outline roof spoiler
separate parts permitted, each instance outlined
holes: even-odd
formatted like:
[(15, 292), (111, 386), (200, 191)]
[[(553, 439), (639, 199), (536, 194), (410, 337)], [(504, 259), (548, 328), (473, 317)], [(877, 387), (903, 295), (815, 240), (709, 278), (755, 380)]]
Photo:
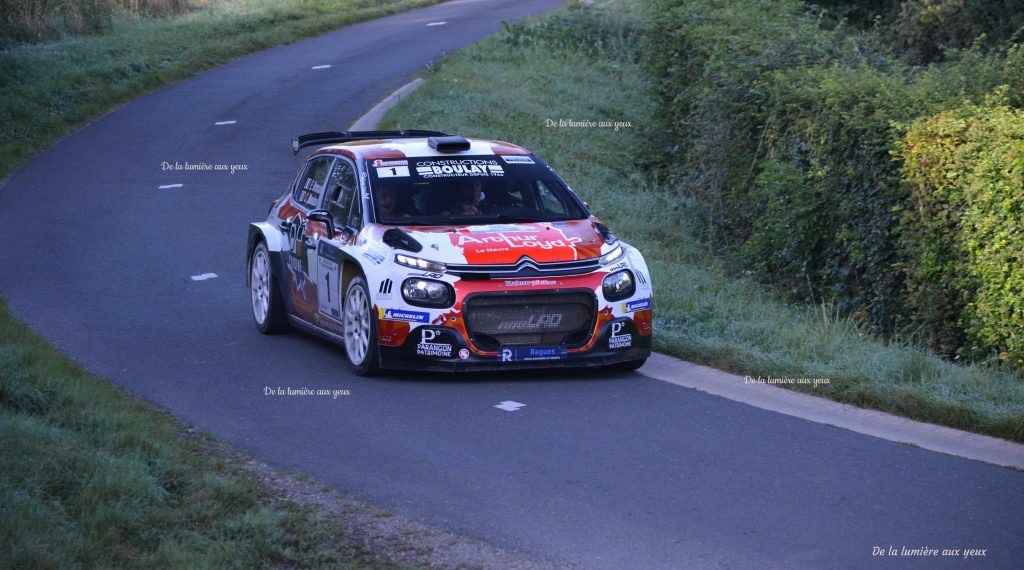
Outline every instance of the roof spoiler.
[(293, 154), (297, 154), (300, 149), (310, 146), (332, 144), (351, 141), (381, 139), (398, 138), (441, 137), (450, 136), (442, 132), (427, 130), (394, 130), (392, 131), (334, 131), (306, 134), (295, 137), (292, 142)]

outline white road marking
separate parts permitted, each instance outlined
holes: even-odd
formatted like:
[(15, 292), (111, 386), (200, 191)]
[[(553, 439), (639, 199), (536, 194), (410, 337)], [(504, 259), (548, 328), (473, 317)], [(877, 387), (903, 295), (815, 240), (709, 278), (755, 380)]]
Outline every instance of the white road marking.
[(215, 126), (232, 125), (237, 123), (237, 121), (233, 120), (228, 120), (230, 121), (225, 121), (215, 122)]
[(179, 188), (183, 187), (183, 184), (177, 183), (179, 184), (175, 184), (163, 185), (159, 186), (158, 189), (168, 189)]
[(525, 404), (520, 403), (513, 401), (504, 401), (494, 407), (507, 411), (512, 412), (516, 411), (525, 406)]
[(426, 23), (427, 27), (440, 26), (446, 25), (448, 21), (439, 21), (437, 22), (431, 22), (427, 24)]
[(391, 94), (354, 122), (349, 128), (349, 130), (375, 130), (386, 112), (393, 107), (403, 98), (416, 89), (426, 81), (422, 78), (416, 78), (400, 88)]
[(313, 66), (312, 69), (315, 70), (330, 68), (332, 66), (328, 64), (329, 65), (321, 65)]
[(200, 281), (215, 278), (218, 276), (214, 273), (203, 273), (205, 274), (194, 275), (190, 277), (194, 281)]

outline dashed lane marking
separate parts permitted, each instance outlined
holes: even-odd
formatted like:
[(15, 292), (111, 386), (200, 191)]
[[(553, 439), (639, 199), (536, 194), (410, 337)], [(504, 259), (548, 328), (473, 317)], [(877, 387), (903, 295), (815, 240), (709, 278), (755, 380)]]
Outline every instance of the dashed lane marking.
[(525, 406), (525, 404), (513, 401), (504, 401), (494, 407), (507, 411), (512, 412), (516, 411)]

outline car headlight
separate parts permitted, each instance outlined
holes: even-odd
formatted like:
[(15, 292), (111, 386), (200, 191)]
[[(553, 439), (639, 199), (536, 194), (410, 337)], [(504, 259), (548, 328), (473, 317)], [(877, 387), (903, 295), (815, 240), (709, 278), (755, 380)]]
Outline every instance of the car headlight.
[(600, 263), (603, 265), (607, 265), (612, 263), (618, 260), (624, 256), (624, 250), (620, 245), (613, 250), (600, 258)]
[(445, 272), (446, 266), (442, 263), (422, 259), (415, 257), (402, 254), (397, 254), (395, 257), (395, 262), (401, 265), (415, 269), (436, 272)]
[(429, 279), (417, 278), (408, 278), (402, 283), (401, 292), (406, 302), (412, 305), (430, 307), (446, 307), (451, 305), (454, 298), (454, 293), (450, 286), (446, 283)]
[(605, 299), (609, 301), (615, 301), (624, 299), (634, 294), (635, 290), (635, 283), (633, 275), (629, 270), (622, 270), (610, 274), (605, 277), (602, 284), (603, 292)]

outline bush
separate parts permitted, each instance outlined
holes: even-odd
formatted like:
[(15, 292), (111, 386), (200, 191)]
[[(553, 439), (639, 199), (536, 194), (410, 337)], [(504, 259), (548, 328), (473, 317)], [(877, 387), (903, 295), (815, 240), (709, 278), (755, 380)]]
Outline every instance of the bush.
[(1024, 25), (1024, 4), (1017, 0), (904, 0), (899, 7), (898, 14), (890, 27), (891, 40), (895, 48), (904, 52), (914, 60), (928, 62), (941, 60), (946, 51), (964, 49), (976, 43), (990, 47), (1011, 40)]
[(905, 223), (908, 242), (921, 252), (909, 268), (911, 299), (917, 315), (936, 336), (950, 329), (948, 323), (955, 323), (968, 342), (957, 351), (966, 356), (995, 356), (1001, 361), (1024, 366), (1024, 229), (1020, 228), (1024, 213), (1024, 112), (1010, 108), (1002, 102), (991, 101), (984, 105), (971, 104), (916, 121), (904, 139), (900, 151), (904, 174), (912, 189), (915, 208), (907, 212)]
[(959, 291), (960, 282), (935, 282), (908, 268), (933, 265), (919, 260), (919, 239), (903, 226), (905, 214), (913, 209), (911, 189), (894, 157), (912, 121), (970, 102), (978, 103), (1001, 84), (1024, 86), (1024, 57), (1019, 46), (999, 54), (976, 48), (948, 53), (945, 62), (918, 68), (884, 55), (877, 32), (851, 33), (840, 28), (825, 30), (800, 2), (789, 0), (760, 0), (752, 3), (703, 0), (648, 0), (647, 66), (660, 102), (660, 123), (666, 126), (664, 167), (685, 192), (707, 204), (709, 238), (760, 279), (782, 287), (799, 301), (829, 302), (880, 334), (913, 336), (923, 329), (932, 348), (945, 355), (957, 355), (969, 336), (951, 313), (959, 314), (960, 294), (940, 296), (937, 291)]

